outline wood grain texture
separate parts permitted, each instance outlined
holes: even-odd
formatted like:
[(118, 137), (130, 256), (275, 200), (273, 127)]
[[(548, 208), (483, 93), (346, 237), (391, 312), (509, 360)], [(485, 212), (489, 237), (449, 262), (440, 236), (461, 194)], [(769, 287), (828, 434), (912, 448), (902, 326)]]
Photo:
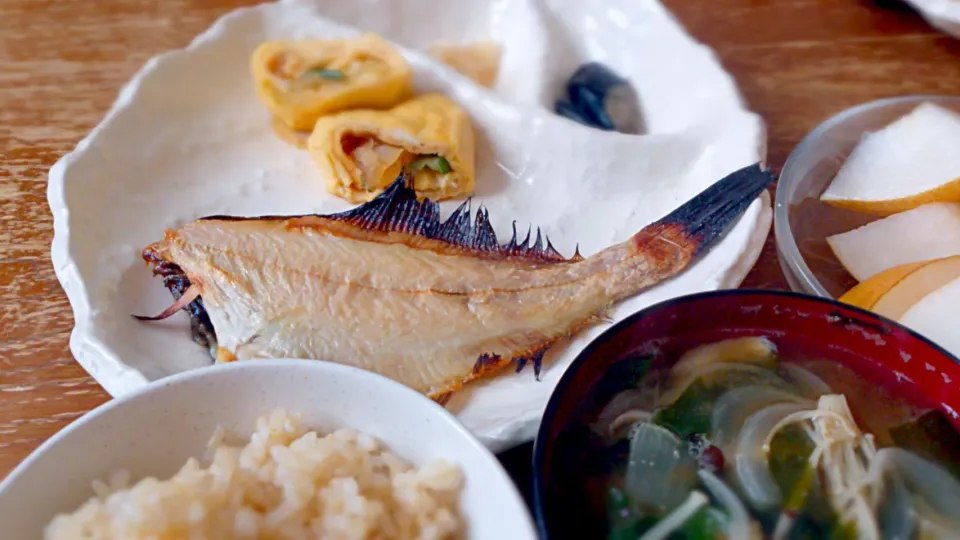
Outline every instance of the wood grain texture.
[[(94, 2), (51, 0), (0, 0), (0, 304), (0, 477), (4, 475), (42, 441), (109, 397), (71, 358), (67, 342), (73, 322), (70, 307), (55, 278), (49, 257), (53, 223), (46, 202), (46, 171), (98, 123), (123, 84), (151, 55), (184, 46), (221, 14), (241, 5), (256, 3), (239, 0), (105, 0)], [(953, 93), (960, 85), (960, 43), (933, 31), (919, 17), (895, 3), (848, 0), (666, 0), (668, 5), (695, 36), (712, 46), (737, 79), (748, 104), (766, 118), (769, 128), (769, 163), (778, 168), (796, 143), (821, 120), (845, 107), (876, 98), (909, 93)], [(747, 279), (746, 286), (784, 288), (771, 237), (756, 268)]]

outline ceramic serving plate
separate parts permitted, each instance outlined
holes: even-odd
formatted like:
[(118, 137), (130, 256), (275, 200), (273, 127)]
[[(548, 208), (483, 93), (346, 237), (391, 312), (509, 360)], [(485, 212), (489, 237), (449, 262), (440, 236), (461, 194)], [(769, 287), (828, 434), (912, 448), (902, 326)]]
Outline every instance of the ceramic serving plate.
[(960, 38), (960, 0), (906, 0), (906, 2), (915, 8), (928, 22), (932, 26), (954, 37)]
[[(398, 45), (415, 71), (415, 90), (444, 92), (469, 112), (477, 134), (477, 201), (485, 204), (500, 240), (508, 239), (512, 224), (540, 226), (561, 253), (571, 255), (577, 243), (585, 256), (626, 238), (730, 172), (765, 158), (763, 121), (745, 109), (734, 83), (709, 49), (693, 40), (659, 3), (649, 0), (608, 0), (602, 8), (575, 0), (485, 0), (437, 3), (426, 0), (370, 0), (362, 2), (287, 0), (231, 12), (183, 49), (152, 58), (123, 89), (103, 122), (50, 172), (49, 199), (56, 223), (52, 254), (56, 272), (72, 304), (76, 323), (70, 346), (77, 360), (114, 396), (122, 396), (156, 379), (211, 364), (205, 350), (192, 342), (184, 313), (158, 324), (139, 324), (129, 314), (156, 312), (170, 303), (170, 296), (139, 259), (142, 247), (163, 237), (164, 230), (205, 215), (229, 214), (246, 216), (321, 213), (344, 210), (349, 204), (328, 194), (308, 154), (279, 140), (269, 126), (269, 114), (255, 97), (248, 68), (251, 51), (264, 39), (345, 36), (374, 31)], [(553, 387), (577, 352), (604, 329), (597, 326), (550, 350), (540, 382), (528, 370), (474, 385), (452, 399), (447, 407), (486, 444), (496, 451), (531, 438)], [(616, 307), (609, 315), (615, 321), (649, 304), (687, 293), (738, 286), (758, 256), (772, 221), (769, 197), (765, 192), (710, 252), (686, 273)], [(647, 134), (636, 136), (593, 130), (551, 113), (569, 74), (589, 59), (603, 62), (629, 80), (639, 93)], [(482, 88), (422, 53), (434, 41), (467, 42), (492, 39), (502, 44), (503, 56), (496, 88)], [(459, 202), (449, 202), (442, 207), (447, 214)]]

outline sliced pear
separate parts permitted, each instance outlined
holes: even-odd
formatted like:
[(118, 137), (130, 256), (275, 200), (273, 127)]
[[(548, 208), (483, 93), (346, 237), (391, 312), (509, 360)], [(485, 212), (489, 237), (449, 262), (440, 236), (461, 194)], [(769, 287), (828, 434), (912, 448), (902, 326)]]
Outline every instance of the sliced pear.
[(907, 276), (894, 286), (881, 298), (877, 301), (873, 308), (874, 312), (895, 320), (899, 319), (913, 306), (925, 297), (956, 279), (960, 277), (960, 255), (929, 262)]
[(930, 202), (960, 202), (960, 153), (956, 150), (960, 137), (960, 114), (931, 103), (924, 103), (883, 129), (865, 136), (855, 148), (821, 197), (822, 201), (832, 205), (879, 216), (885, 216), (909, 210)]
[(881, 272), (852, 288), (838, 299), (841, 302), (872, 311), (875, 304), (896, 285), (913, 272), (927, 264), (927, 262), (918, 262), (898, 266)]
[(960, 278), (960, 255), (946, 258), (901, 265), (881, 272), (861, 283), (840, 297), (839, 301), (876, 312), (889, 318), (897, 320), (912, 306), (927, 295), (955, 279)]
[(928, 338), (955, 355), (960, 355), (960, 332), (957, 328), (957, 321), (953, 316), (960, 304), (960, 279), (956, 279), (929, 294), (910, 308), (898, 321)]
[(884, 271), (904, 264), (942, 258), (960, 254), (960, 203), (931, 203), (906, 212), (896, 214), (868, 224), (848, 232), (828, 237), (827, 242), (843, 266), (859, 281), (863, 281)]

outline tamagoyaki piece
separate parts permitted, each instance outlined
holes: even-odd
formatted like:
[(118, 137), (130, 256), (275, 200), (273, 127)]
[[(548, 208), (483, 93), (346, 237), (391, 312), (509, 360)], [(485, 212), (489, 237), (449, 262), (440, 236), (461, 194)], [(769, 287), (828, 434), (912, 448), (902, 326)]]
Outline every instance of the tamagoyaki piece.
[(390, 108), (411, 96), (412, 71), (403, 56), (386, 41), (375, 34), (365, 34), (355, 38), (319, 40), (276, 40), (263, 43), (252, 54), (251, 67), (257, 95), (280, 121), (292, 130), (311, 131), (320, 116), (356, 108)]
[(353, 110), (321, 117), (308, 140), (308, 150), (325, 178), (330, 192), (353, 203), (370, 201), (389, 187), (402, 172), (407, 172), (412, 181), (410, 185), (421, 199), (444, 200), (471, 193), (475, 185), (475, 146), (473, 128), (468, 114), (452, 100), (440, 94), (427, 94), (415, 98), (387, 111), (369, 110)]

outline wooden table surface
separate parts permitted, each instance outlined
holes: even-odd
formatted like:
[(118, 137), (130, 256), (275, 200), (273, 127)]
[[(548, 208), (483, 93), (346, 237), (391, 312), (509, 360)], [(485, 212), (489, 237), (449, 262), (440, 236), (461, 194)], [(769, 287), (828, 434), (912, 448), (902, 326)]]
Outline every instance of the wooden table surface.
[[(1, 478), (41, 442), (109, 397), (72, 359), (67, 343), (73, 323), (70, 307), (54, 275), (49, 256), (53, 222), (46, 203), (46, 171), (100, 121), (122, 84), (152, 55), (185, 45), (221, 14), (250, 0), (0, 0), (0, 222), (0, 455)], [(694, 35), (713, 47), (736, 78), (749, 105), (767, 119), (769, 134), (769, 164), (778, 168), (798, 141), (821, 120), (845, 107), (877, 98), (914, 93), (956, 93), (960, 85), (960, 42), (934, 32), (916, 15), (895, 2), (856, 0), (667, 0), (667, 4)], [(744, 286), (785, 288), (770, 236), (760, 261)]]

